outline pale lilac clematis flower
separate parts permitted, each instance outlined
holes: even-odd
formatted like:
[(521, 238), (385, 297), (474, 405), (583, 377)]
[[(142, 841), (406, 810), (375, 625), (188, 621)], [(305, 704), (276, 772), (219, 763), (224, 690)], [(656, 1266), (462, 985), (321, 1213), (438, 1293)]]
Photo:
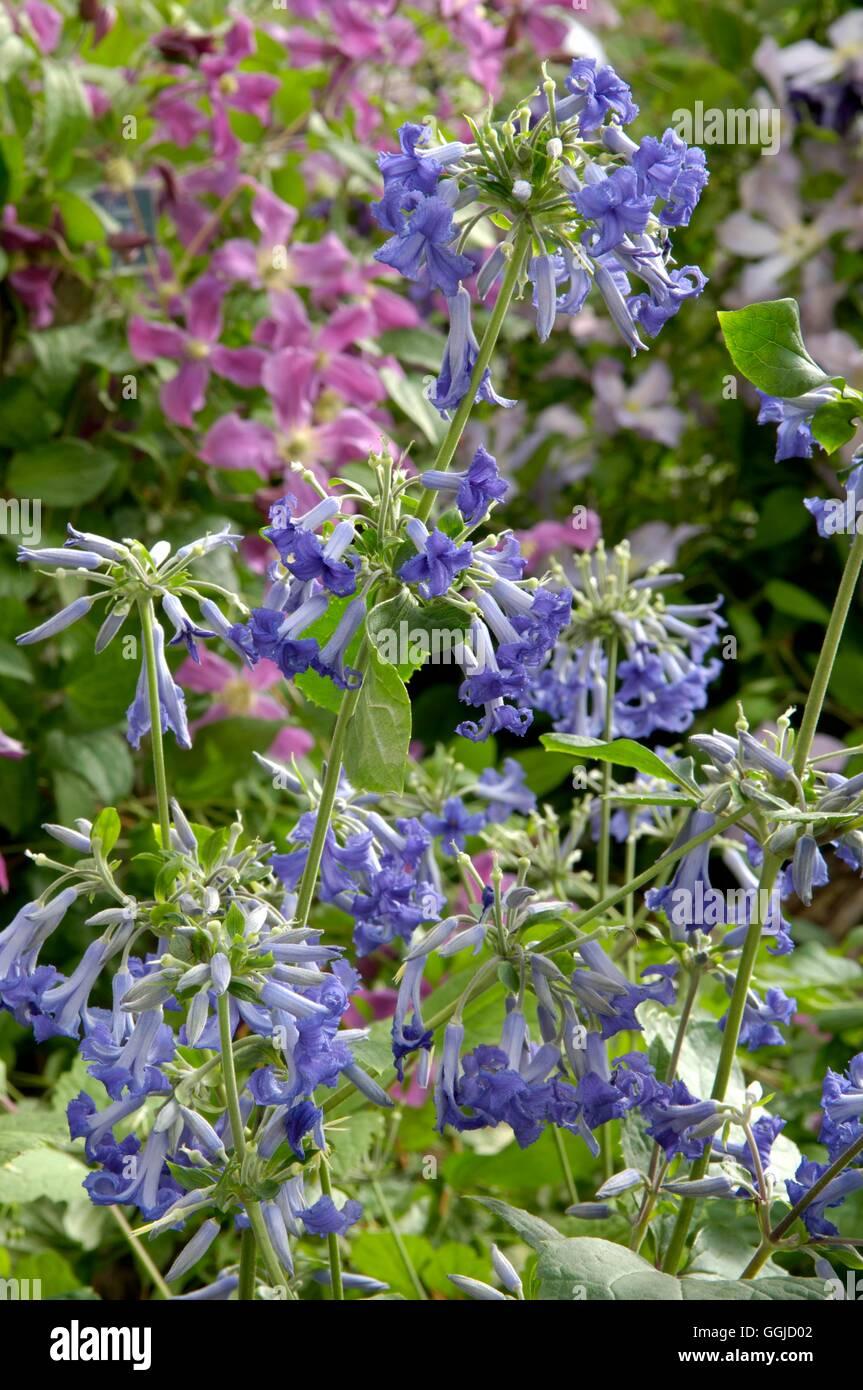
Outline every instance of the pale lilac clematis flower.
[(633, 386), (626, 386), (622, 365), (614, 359), (602, 358), (596, 364), (592, 377), (594, 396), (594, 417), (597, 427), (606, 434), (614, 434), (621, 430), (631, 431), (672, 448), (678, 444), (686, 423), (686, 415), (669, 402), (672, 388), (672, 376), (667, 364), (655, 358), (637, 377)]
[(194, 415), (204, 407), (211, 371), (240, 387), (250, 389), (260, 385), (265, 355), (259, 348), (226, 348), (219, 343), (222, 326), (222, 299), (226, 290), (211, 276), (205, 275), (192, 285), (184, 297), (185, 330), (174, 324), (152, 322), (137, 316), (132, 319), (129, 329), (129, 345), (134, 354), (141, 362), (152, 362), (159, 358), (175, 359), (181, 363), (178, 373), (161, 388), (160, 399), (166, 415), (178, 425), (194, 428)]

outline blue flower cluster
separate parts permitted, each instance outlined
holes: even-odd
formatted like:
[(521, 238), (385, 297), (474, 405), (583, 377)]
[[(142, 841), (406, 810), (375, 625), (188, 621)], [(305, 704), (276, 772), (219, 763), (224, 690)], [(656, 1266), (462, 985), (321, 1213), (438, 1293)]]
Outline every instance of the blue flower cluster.
[[(377, 797), (355, 794), (343, 776), (336, 809), (325, 839), (318, 888), (319, 897), (355, 918), (354, 945), (362, 956), (398, 940), (409, 941), (417, 927), (438, 921), (445, 902), (441, 875), (435, 854), (435, 840), (446, 857), (465, 849), (466, 837), (478, 834), (486, 824), (504, 822), (512, 813), (527, 814), (535, 808), (535, 797), (526, 785), (524, 769), (512, 759), (505, 760), (502, 772), (486, 768), (470, 791), (479, 806), (471, 811), (462, 796), (448, 796), (439, 813), (426, 810), (420, 817), (393, 817), (379, 809)], [(311, 810), (301, 815), (288, 837), (288, 852), (271, 856), (271, 866), (288, 893), (283, 909), (290, 913), (305, 866), (317, 816)], [(261, 764), (278, 775), (281, 783), (298, 793), (302, 788), (289, 771), (260, 757)]]
[[(200, 592), (188, 572), (190, 564), (225, 545), (234, 550), (241, 538), (227, 527), (219, 533), (206, 535), (179, 548), (173, 555), (168, 542), (157, 542), (149, 551), (138, 541), (117, 542), (97, 534), (81, 532), (70, 525), (64, 548), (48, 549), (19, 548), (18, 560), (59, 571), (73, 571), (86, 580), (88, 574), (101, 585), (96, 593), (80, 597), (37, 627), (17, 637), (18, 645), (28, 645), (54, 637), (84, 617), (100, 602), (107, 603), (107, 612), (95, 640), (94, 649), (99, 654), (115, 639), (143, 593), (157, 598), (174, 634), (167, 645), (184, 645), (195, 662), (200, 660), (196, 641), (227, 636), (231, 626), (214, 601)], [(181, 748), (190, 749), (191, 743), (183, 690), (175, 684), (165, 656), (165, 637), (162, 625), (153, 617), (151, 624), (159, 708), (162, 732), (170, 730)], [(145, 650), (133, 701), (127, 713), (129, 743), (137, 750), (143, 736), (149, 732), (151, 718)], [(196, 599), (206, 626), (201, 628), (192, 620), (182, 601), (183, 595)]]
[(304, 635), (327, 613), (331, 597), (344, 598), (355, 594), (359, 557), (349, 551), (355, 536), (354, 523), (348, 519), (338, 520), (325, 540), (318, 534), (323, 526), (334, 521), (340, 511), (338, 501), (327, 497), (302, 516), (294, 516), (295, 499), (288, 495), (269, 507), (269, 525), (264, 532), (280, 556), (269, 568), (270, 585), (262, 607), (253, 609), (248, 622), (233, 625), (225, 637), (251, 665), (263, 658), (273, 661), (287, 680), (313, 669), (345, 690), (359, 685), (361, 676), (346, 664), (346, 654), (362, 623), (366, 607), (360, 597), (347, 604), (333, 632), (322, 648), (313, 636)]
[[(444, 597), (458, 582), (460, 592), (473, 601), (482, 616), (472, 619), (468, 641), (461, 646), (461, 662), (465, 677), (458, 694), (462, 702), (483, 709), (481, 722), (463, 721), (456, 731), (475, 742), (501, 730), (522, 736), (532, 722), (531, 693), (538, 673), (569, 620), (572, 595), (522, 578), (527, 562), (511, 532), (491, 542), (475, 545), (468, 541), (457, 544), (441, 529), (430, 530), (416, 517), (405, 528), (418, 554), (400, 567), (400, 578), (416, 585), (424, 598)], [(473, 507), (478, 478), (468, 470), (465, 479), (472, 489), (464, 504)]]
[[(858, 1053), (850, 1062), (845, 1075), (828, 1070), (824, 1083), (822, 1097), (823, 1118), (819, 1135), (820, 1142), (826, 1146), (830, 1162), (826, 1165), (806, 1158), (800, 1165), (793, 1180), (787, 1183), (788, 1194), (791, 1201), (797, 1204), (827, 1171), (830, 1165), (863, 1137), (863, 1053)], [(863, 1156), (858, 1154), (853, 1162), (828, 1183), (803, 1211), (802, 1219), (812, 1238), (838, 1236), (838, 1229), (825, 1215), (827, 1210), (841, 1205), (850, 1194), (863, 1188)]]
[[(658, 731), (683, 732), (691, 725), (695, 712), (706, 707), (708, 685), (719, 675), (720, 661), (706, 657), (725, 624), (718, 612), (721, 600), (701, 604), (665, 603), (662, 591), (681, 580), (680, 574), (652, 573), (629, 582), (621, 547), (617, 547), (608, 566), (604, 550), (580, 558), (580, 571), (573, 586), (573, 620), (532, 685), (534, 705), (548, 713), (556, 730), (591, 737), (624, 736), (643, 740)], [(605, 730), (608, 608), (611, 612), (622, 658), (617, 665), (613, 729)]]

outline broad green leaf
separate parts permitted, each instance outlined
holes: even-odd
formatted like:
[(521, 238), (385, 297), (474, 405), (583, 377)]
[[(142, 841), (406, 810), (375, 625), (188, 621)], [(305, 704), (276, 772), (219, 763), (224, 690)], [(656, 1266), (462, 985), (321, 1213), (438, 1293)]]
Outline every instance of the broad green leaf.
[(813, 622), (825, 625), (829, 622), (830, 613), (824, 604), (803, 589), (785, 580), (771, 579), (764, 585), (764, 594), (773, 607), (783, 614), (807, 622)]
[(558, 1230), (543, 1220), (495, 1198), (476, 1198), (478, 1202), (510, 1225), (533, 1250), (541, 1250), (549, 1243), (561, 1242), (562, 1238)]
[(57, 174), (68, 164), (90, 122), (91, 114), (84, 88), (73, 65), (46, 59), (43, 64), (44, 126), (44, 153), (47, 166)]
[(548, 752), (569, 754), (575, 758), (594, 759), (634, 769), (657, 779), (676, 782), (690, 791), (694, 790), (683, 776), (676, 771), (674, 765), (666, 764), (656, 753), (632, 740), (624, 738), (608, 741), (570, 734), (546, 734), (541, 736), (541, 742)]
[(380, 376), (390, 398), (416, 426), (417, 425), (430, 443), (436, 445), (443, 439), (446, 427), (441, 417), (424, 394), (422, 383), (415, 378), (403, 375), (393, 367), (382, 367), (380, 371)]
[(861, 416), (861, 402), (844, 400), (826, 401), (816, 412), (812, 421), (812, 435), (828, 454), (832, 454), (853, 438), (857, 431), (857, 424)]
[(720, 311), (718, 316), (727, 348), (735, 366), (756, 387), (772, 396), (793, 398), (825, 383), (828, 377), (807, 352), (802, 338), (798, 307), (795, 300), (787, 298), (753, 304), (738, 310)]
[(380, 338), (380, 346), (385, 353), (395, 356), (398, 361), (438, 374), (445, 344), (444, 338), (440, 335), (421, 328), (397, 328), (383, 333)]
[(83, 1182), (89, 1169), (71, 1154), (44, 1147), (27, 1152), (0, 1164), (0, 1203), (23, 1203), (45, 1198), (58, 1203), (79, 1198)]
[(15, 496), (40, 498), (46, 506), (74, 506), (91, 500), (104, 490), (113, 477), (117, 462), (112, 455), (80, 439), (65, 438), (13, 455), (6, 480), (8, 488)]
[(396, 670), (379, 659), (373, 648), (369, 646), (369, 660), (348, 728), (345, 745), (345, 767), (348, 778), (356, 785), (373, 792), (402, 791), (411, 732), (411, 705), (405, 686)]

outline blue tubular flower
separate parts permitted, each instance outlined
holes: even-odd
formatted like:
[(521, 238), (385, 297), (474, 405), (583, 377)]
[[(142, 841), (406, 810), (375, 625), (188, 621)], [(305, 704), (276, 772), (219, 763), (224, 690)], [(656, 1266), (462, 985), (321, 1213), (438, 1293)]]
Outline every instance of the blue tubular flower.
[(595, 265), (594, 281), (618, 330), (628, 345), (632, 356), (641, 350), (647, 351), (647, 346), (640, 339), (630, 303), (626, 297), (629, 293), (629, 282), (622, 268), (613, 256), (607, 256), (598, 260)]
[(287, 495), (270, 505), (269, 514), (270, 525), (264, 529), (262, 534), (275, 546), (283, 562), (291, 552), (297, 532), (301, 530), (315, 532), (328, 521), (338, 515), (340, 504), (333, 498), (324, 498), (301, 517), (294, 518), (293, 511), (297, 500), (291, 495)]
[(575, 58), (572, 63), (565, 84), (571, 96), (558, 103), (557, 112), (559, 120), (567, 120), (578, 113), (581, 136), (585, 137), (593, 134), (603, 122), (609, 113), (623, 125), (629, 124), (636, 119), (639, 109), (632, 100), (631, 90), (610, 65), (597, 67), (597, 60), (592, 58)]
[(418, 279), (424, 265), (430, 284), (451, 298), (456, 295), (461, 279), (473, 274), (473, 262), (466, 256), (449, 249), (457, 234), (452, 209), (440, 196), (425, 197), (404, 216), (400, 230), (375, 252), (374, 259), (381, 263), (391, 266), (410, 279)]
[[(705, 923), (704, 901), (712, 901), (712, 887), (709, 876), (709, 864), (711, 843), (709, 839), (686, 853), (677, 865), (673, 879), (667, 886), (659, 889), (650, 889), (645, 896), (646, 903), (652, 910), (664, 913), (671, 924), (675, 939), (683, 939), (682, 932), (676, 932), (674, 928), (683, 928), (687, 931), (700, 930), (710, 931), (715, 923)], [(715, 823), (715, 816), (708, 812), (693, 811), (674, 843), (675, 847), (711, 829)]]
[(57, 635), (85, 616), (100, 595), (96, 594), (78, 598), (38, 626), (16, 637), (17, 645), (31, 645)]
[[(849, 1168), (832, 1180), (804, 1210), (801, 1217), (811, 1237), (828, 1236), (837, 1236), (839, 1232), (837, 1227), (825, 1217), (826, 1210), (840, 1206), (851, 1193), (863, 1188), (863, 1169)], [(803, 1159), (796, 1172), (794, 1180), (785, 1180), (789, 1200), (795, 1205), (803, 1198), (827, 1170), (829, 1165)]]
[(536, 322), (538, 338), (543, 342), (549, 338), (554, 327), (557, 309), (557, 280), (558, 258), (548, 254), (542, 254), (531, 258), (528, 273), (534, 288), (534, 305), (537, 311)]
[(824, 1117), (819, 1134), (819, 1141), (826, 1146), (831, 1162), (844, 1152), (863, 1135), (863, 1053), (859, 1053), (848, 1063), (847, 1074), (840, 1074), (828, 1069), (823, 1085), (822, 1102)]
[(460, 797), (455, 796), (450, 798), (444, 803), (442, 816), (436, 816), (430, 812), (423, 813), (422, 823), (431, 834), (440, 837), (443, 851), (448, 855), (454, 855), (457, 851), (464, 850), (466, 837), (481, 830), (487, 819), (483, 812), (469, 813)]
[(629, 311), (636, 322), (644, 327), (651, 337), (657, 336), (667, 321), (675, 315), (686, 300), (700, 296), (708, 280), (698, 266), (684, 266), (668, 273), (667, 280), (659, 290), (652, 287), (650, 293), (633, 296), (628, 302)]
[(399, 577), (409, 583), (416, 583), (422, 596), (427, 599), (442, 597), (452, 585), (456, 575), (468, 567), (471, 562), (473, 548), (469, 541), (459, 547), (441, 530), (435, 529), (430, 534), (420, 519), (414, 518), (407, 523), (406, 531), (419, 553), (412, 559), (404, 563), (399, 571)]
[(794, 852), (791, 874), (794, 891), (803, 903), (807, 905), (811, 904), (814, 888), (826, 885), (829, 880), (829, 873), (826, 861), (819, 848), (816, 840), (811, 834), (805, 833), (798, 839)]
[(235, 625), (231, 630), (233, 641), (240, 646), (252, 663), (264, 658), (272, 660), (288, 679), (309, 669), (318, 657), (318, 644), (315, 638), (302, 638), (301, 633), (318, 620), (327, 609), (326, 595), (318, 594), (308, 599), (293, 612), (287, 615), (278, 610), (266, 608), (253, 610), (248, 623)]
[[(157, 1008), (140, 1014), (134, 1024), (130, 1014), (121, 1015), (130, 1028), (129, 1036), (117, 1042), (115, 1030), (107, 1023), (96, 1019), (87, 1026), (85, 1019), (85, 1037), (80, 1048), (82, 1057), (93, 1064), (89, 1069), (91, 1075), (102, 1082), (112, 1100), (121, 1100), (124, 1091), (140, 1096), (169, 1088), (169, 1082), (159, 1066), (172, 1060), (176, 1051), (173, 1031), (163, 1021), (162, 1010)], [(123, 980), (123, 971), (113, 978)], [(91, 1011), (91, 1016), (100, 1011)]]
[[(779, 987), (769, 988), (763, 1001), (753, 990), (748, 993), (738, 1042), (753, 1052), (764, 1046), (783, 1046), (786, 1040), (775, 1024), (790, 1024), (797, 1007), (797, 1001), (786, 996)], [(733, 980), (729, 977), (726, 981), (726, 989), (730, 996), (733, 989)], [(724, 1031), (728, 1014), (719, 1021), (719, 1028)]]
[(382, 152), (378, 154), (377, 162), (384, 179), (385, 188), (396, 183), (407, 189), (416, 190), (425, 195), (434, 194), (441, 172), (441, 166), (433, 157), (417, 155), (417, 148), (427, 142), (430, 134), (429, 126), (408, 122), (398, 128), (400, 153)]
[(644, 1108), (644, 1114), (649, 1119), (648, 1132), (664, 1150), (667, 1158), (672, 1158), (679, 1154), (688, 1159), (701, 1157), (708, 1139), (691, 1134), (692, 1129), (717, 1116), (718, 1105), (715, 1100), (703, 1100), (693, 1097), (682, 1080), (675, 1080), (670, 1089), (670, 1094), (657, 1098)]
[[(170, 592), (162, 596), (162, 608), (165, 615), (174, 627), (175, 635), (170, 640), (168, 645), (172, 646), (184, 644), (193, 660), (198, 664), (200, 660), (196, 639), (204, 640), (217, 636), (215, 632), (197, 627), (194, 623), (177, 597)], [(108, 639), (115, 634), (112, 631)], [(97, 649), (100, 644), (97, 638)], [(103, 647), (108, 642), (102, 642)]]
[(522, 700), (527, 693), (528, 679), (525, 669), (503, 669), (498, 664), (488, 629), (483, 621), (475, 619), (471, 626), (471, 641), (473, 655), (465, 648), (464, 654), (466, 678), (459, 689), (459, 698), (465, 703), (483, 707), (484, 712), (482, 722), (462, 721), (455, 731), (474, 742), (485, 740), (491, 733), (505, 731), (521, 736), (531, 724), (533, 716), (531, 710), (523, 705), (516, 706), (506, 702), (511, 699)]
[(399, 987), (392, 1028), (392, 1047), (394, 1063), (399, 1081), (404, 1081), (404, 1058), (414, 1051), (421, 1050), (428, 1054), (433, 1044), (433, 1033), (425, 1028), (421, 1008), (421, 997), (423, 973), (426, 959), (424, 955), (407, 961)]
[(526, 784), (526, 772), (523, 766), (510, 757), (503, 762), (503, 772), (499, 773), (492, 768), (485, 769), (480, 776), (474, 792), (488, 803), (486, 818), (489, 823), (503, 823), (514, 813), (528, 815), (536, 809), (536, 797)]
[(623, 1030), (640, 1031), (642, 1027), (636, 1016), (635, 1010), (644, 1000), (651, 999), (667, 1005), (673, 1003), (675, 998), (673, 977), (676, 972), (676, 964), (647, 966), (641, 976), (658, 976), (657, 984), (634, 985), (612, 962), (598, 942), (592, 941), (579, 944), (578, 953), (586, 968), (575, 970), (570, 981), (573, 993), (599, 1019), (601, 1039), (607, 1040)]
[(7, 991), (23, 977), (32, 976), (37, 968), (39, 953), (43, 944), (64, 919), (66, 913), (78, 896), (78, 889), (68, 886), (47, 903), (36, 900), (25, 904), (6, 928), (0, 934), (0, 1003), (8, 1007), (5, 996)]
[(304, 583), (318, 579), (325, 589), (341, 597), (352, 594), (356, 587), (355, 572), (351, 566), (340, 559), (354, 539), (354, 524), (346, 520), (339, 523), (325, 543), (311, 531), (297, 529), (288, 552), (282, 554), (283, 562), (293, 575)]
[(827, 402), (838, 399), (841, 393), (834, 386), (823, 386), (793, 399), (772, 397), (759, 390), (758, 393), (761, 403), (757, 420), (759, 424), (774, 423), (778, 425), (775, 460), (779, 462), (792, 458), (811, 458), (813, 449), (812, 421), (817, 410)]
[(105, 557), (93, 552), (76, 550), (43, 548), (44, 549), (32, 549), (25, 546), (19, 546), (17, 554), (18, 563), (31, 562), (53, 568), (95, 570), (105, 563)]
[[(471, 325), (471, 299), (467, 290), (461, 285), (448, 301), (450, 319), (448, 334), (439, 374), (429, 392), (429, 399), (444, 418), (449, 418), (452, 411), (456, 410), (469, 390), (472, 375), (479, 351), (479, 345)], [(486, 368), (475, 395), (475, 402), (483, 401), (506, 408), (514, 406), (516, 402), (498, 395), (492, 383), (490, 369)]]
[(341, 1209), (337, 1208), (332, 1197), (324, 1195), (311, 1206), (303, 1209), (299, 1215), (307, 1234), (324, 1237), (332, 1234), (345, 1235), (349, 1229), (361, 1217), (363, 1208), (360, 1203), (352, 1199), (346, 1200)]
[(362, 683), (361, 673), (345, 665), (347, 651), (362, 623), (365, 615), (365, 602), (361, 599), (357, 599), (347, 606), (334, 631), (332, 636), (325, 644), (313, 663), (319, 674), (328, 676), (340, 689), (355, 689)]
[[(95, 1205), (136, 1205), (147, 1220), (157, 1219), (172, 1205), (182, 1190), (170, 1174), (166, 1162), (170, 1147), (169, 1132), (154, 1129), (150, 1134), (143, 1149), (135, 1155), (135, 1165), (127, 1165), (121, 1146), (112, 1145), (109, 1149), (104, 1143), (98, 1154), (99, 1160), (104, 1165), (101, 1170), (89, 1173), (83, 1184)], [(133, 1168), (133, 1176), (126, 1175), (123, 1168)]]
[[(153, 622), (153, 641), (156, 665), (161, 725), (163, 733), (170, 729), (180, 747), (188, 749), (192, 746), (186, 713), (184, 692), (174, 682), (165, 658), (163, 629), (159, 623)], [(133, 748), (138, 749), (142, 738), (150, 729), (150, 712), (146, 658), (143, 658), (134, 699), (127, 712), (128, 727), (127, 738)]]
[(854, 526), (859, 525), (859, 502), (863, 497), (863, 463), (856, 465), (842, 482), (845, 497), (840, 501), (834, 498), (827, 500), (819, 498), (804, 498), (804, 505), (816, 521), (818, 535), (827, 539), (838, 533), (844, 533), (848, 528), (846, 519), (849, 511), (854, 519)]
[(592, 256), (596, 257), (615, 250), (625, 237), (645, 232), (652, 207), (652, 199), (639, 194), (637, 176), (632, 169), (620, 167), (609, 176), (600, 173), (598, 180), (572, 195), (572, 200), (577, 211), (585, 218), (596, 224), (597, 233), (589, 247)]
[(477, 450), (467, 470), (449, 472), (429, 470), (419, 476), (421, 481), (426, 488), (455, 493), (457, 505), (467, 526), (474, 527), (487, 516), (491, 502), (504, 500), (509, 486), (500, 475), (495, 458), (481, 445)]

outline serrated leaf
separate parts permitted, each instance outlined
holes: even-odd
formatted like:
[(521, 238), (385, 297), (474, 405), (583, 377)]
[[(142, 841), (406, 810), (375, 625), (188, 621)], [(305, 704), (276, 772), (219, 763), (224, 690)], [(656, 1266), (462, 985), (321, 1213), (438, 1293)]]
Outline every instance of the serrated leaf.
[(346, 774), (355, 785), (372, 792), (402, 791), (411, 732), (411, 705), (404, 683), (394, 668), (382, 662), (370, 645), (368, 649), (368, 662), (347, 730), (344, 759)]

